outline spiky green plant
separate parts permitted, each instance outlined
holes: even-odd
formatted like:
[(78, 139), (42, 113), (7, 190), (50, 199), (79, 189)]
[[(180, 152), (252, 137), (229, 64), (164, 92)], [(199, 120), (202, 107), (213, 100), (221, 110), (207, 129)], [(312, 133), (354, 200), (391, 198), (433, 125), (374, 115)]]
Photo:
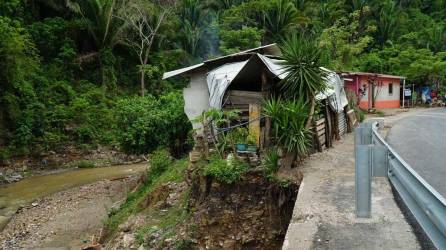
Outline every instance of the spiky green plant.
[(303, 98), (309, 105), (310, 109), (305, 127), (310, 128), (316, 104), (316, 95), (325, 90), (327, 86), (325, 81), (326, 71), (321, 68), (322, 61), (321, 52), (315, 41), (302, 35), (293, 34), (283, 41), (280, 47), (282, 52), (282, 58), (284, 61), (282, 64), (287, 75), (281, 82), (281, 86), (285, 97), (290, 99), (297, 98)]
[(284, 148), (288, 152), (300, 155), (306, 154), (311, 144), (311, 133), (305, 126), (306, 118), (307, 120), (309, 110), (303, 98), (289, 100), (271, 99), (265, 102), (263, 108), (265, 115), (271, 119), (273, 134), (273, 139), (277, 145)]
[(293, 3), (289, 0), (275, 0), (270, 4), (273, 4), (271, 8), (264, 11), (265, 27), (269, 35), (276, 38), (284, 37), (288, 31), (289, 31), (298, 24), (299, 20), (298, 19), (298, 12), (296, 8)]

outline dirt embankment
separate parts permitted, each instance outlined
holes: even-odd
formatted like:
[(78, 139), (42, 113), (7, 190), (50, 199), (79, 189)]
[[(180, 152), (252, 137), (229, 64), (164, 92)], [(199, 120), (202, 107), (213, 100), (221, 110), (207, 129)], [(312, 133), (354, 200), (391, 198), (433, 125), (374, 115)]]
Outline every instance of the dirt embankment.
[(117, 206), (125, 199), (127, 192), (133, 189), (136, 185), (138, 177), (133, 176), (121, 179), (113, 180), (105, 180), (60, 192), (38, 200), (27, 206), (23, 207), (14, 215), (9, 223), (0, 234), (0, 249), (23, 249), (46, 248), (80, 249), (83, 246), (90, 243), (91, 235), (99, 235), (103, 220), (105, 219), (110, 208)]
[[(110, 249), (136, 249), (142, 246), (148, 249), (280, 249), (291, 217), (298, 190), (298, 183), (293, 183), (286, 185), (281, 185), (264, 177), (263, 172), (254, 170), (246, 174), (241, 182), (233, 184), (226, 184), (201, 176), (195, 176), (185, 182), (177, 183), (166, 183), (155, 189), (139, 204), (141, 212), (130, 217), (123, 223), (105, 245)], [(176, 217), (176, 222), (170, 222)]]
[(198, 249), (204, 247), (208, 249), (215, 249), (219, 248), (228, 249), (280, 249), (291, 217), (299, 185), (293, 184), (282, 186), (265, 178), (261, 172), (250, 172), (242, 182), (234, 184), (224, 184), (216, 182), (209, 183), (204, 177), (193, 184), (190, 205), (195, 211), (192, 217), (197, 226), (196, 235), (197, 244), (191, 246)]

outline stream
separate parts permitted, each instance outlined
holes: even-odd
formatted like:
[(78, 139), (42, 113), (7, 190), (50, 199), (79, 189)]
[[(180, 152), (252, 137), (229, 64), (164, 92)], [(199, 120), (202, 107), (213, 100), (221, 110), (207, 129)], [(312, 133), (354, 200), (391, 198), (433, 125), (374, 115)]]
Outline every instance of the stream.
[(9, 218), (16, 212), (19, 207), (30, 203), (37, 199), (60, 191), (106, 179), (110, 179), (122, 177), (145, 171), (148, 167), (148, 163), (138, 163), (140, 164), (122, 165), (107, 167), (84, 169), (79, 169), (53, 174), (29, 177), (18, 182), (5, 185), (0, 187), (0, 232)]

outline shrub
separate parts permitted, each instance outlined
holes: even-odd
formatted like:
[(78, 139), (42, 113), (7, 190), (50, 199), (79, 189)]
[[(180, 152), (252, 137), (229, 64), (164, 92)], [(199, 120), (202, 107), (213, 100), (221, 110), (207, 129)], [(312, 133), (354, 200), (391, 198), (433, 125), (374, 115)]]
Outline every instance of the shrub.
[(290, 100), (271, 99), (264, 102), (263, 109), (267, 117), (271, 119), (273, 138), (275, 143), (283, 148), (288, 152), (296, 152), (299, 156), (307, 153), (311, 145), (311, 132), (305, 128), (305, 124), (308, 117), (309, 111), (306, 103), (302, 98)]
[(357, 109), (358, 114), (359, 118), (359, 122), (363, 122), (365, 119), (365, 112), (360, 109)]
[(149, 178), (155, 178), (159, 176), (165, 171), (166, 171), (169, 166), (173, 163), (172, 159), (168, 151), (164, 149), (160, 149), (155, 151), (150, 155), (150, 161)]
[(208, 165), (204, 169), (204, 175), (215, 177), (218, 181), (230, 184), (240, 180), (242, 177), (242, 175), (248, 171), (248, 165), (236, 158), (229, 157), (228, 160), (222, 159), (216, 155), (210, 156), (210, 161)]
[(190, 122), (184, 113), (184, 108), (183, 99), (180, 92), (173, 92), (156, 98), (153, 96), (125, 98), (118, 101), (116, 105), (115, 113), (119, 137), (118, 139), (121, 146), (124, 151), (132, 153), (145, 153), (150, 152), (159, 147), (170, 147), (173, 153), (184, 146), (188, 132), (191, 128)]
[(280, 158), (276, 148), (270, 148), (265, 154), (262, 161), (262, 166), (267, 176), (270, 177), (278, 171), (279, 167), (279, 158)]
[(76, 162), (77, 167), (80, 168), (94, 168), (95, 166), (95, 165), (93, 161), (85, 160), (80, 160)]

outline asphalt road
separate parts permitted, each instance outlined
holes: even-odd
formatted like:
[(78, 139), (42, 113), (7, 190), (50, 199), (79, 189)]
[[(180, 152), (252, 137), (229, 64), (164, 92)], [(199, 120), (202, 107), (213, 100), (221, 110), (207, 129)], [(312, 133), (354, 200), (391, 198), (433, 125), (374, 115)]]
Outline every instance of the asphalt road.
[(436, 108), (434, 109), (427, 109), (396, 121), (392, 127), (386, 139), (391, 146), (411, 165), (413, 169), (442, 195), (446, 199), (446, 108)]

